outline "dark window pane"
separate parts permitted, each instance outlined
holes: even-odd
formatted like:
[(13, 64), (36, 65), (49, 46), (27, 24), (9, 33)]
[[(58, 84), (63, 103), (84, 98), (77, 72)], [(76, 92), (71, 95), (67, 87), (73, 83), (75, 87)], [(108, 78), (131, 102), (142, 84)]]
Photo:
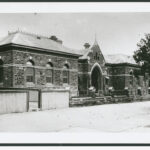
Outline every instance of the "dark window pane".
[(46, 82), (48, 83), (52, 83), (52, 77), (46, 77)]
[(27, 67), (26, 72), (27, 75), (33, 75), (34, 73), (34, 68), (30, 67)]
[(51, 69), (47, 69), (46, 72), (46, 82), (48, 83), (52, 83), (53, 75), (53, 70)]
[(63, 78), (63, 83), (68, 83), (68, 79), (67, 78)]
[(108, 81), (110, 80), (106, 79), (105, 80), (106, 85), (108, 85)]
[(27, 76), (26, 79), (27, 82), (33, 82), (33, 76)]
[(46, 76), (52, 76), (52, 69), (47, 69), (46, 72)]
[(31, 67), (27, 67), (26, 70), (26, 81), (29, 82), (34, 82), (34, 68)]
[(68, 82), (69, 80), (69, 68), (66, 64), (64, 67), (63, 74), (63, 83), (70, 83)]
[(33, 69), (34, 62), (30, 61), (29, 61), (25, 64), (27, 65), (26, 72), (26, 81), (29, 82), (34, 82), (34, 67)]
[(68, 71), (63, 71), (63, 76), (66, 77), (68, 76)]

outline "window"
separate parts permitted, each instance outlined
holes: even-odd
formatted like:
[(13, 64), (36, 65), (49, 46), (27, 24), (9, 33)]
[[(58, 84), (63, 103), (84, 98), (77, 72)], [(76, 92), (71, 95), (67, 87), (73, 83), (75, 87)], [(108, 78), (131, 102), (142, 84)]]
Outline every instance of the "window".
[(131, 77), (129, 82), (131, 86), (132, 84), (133, 86), (133, 78)]
[(105, 78), (105, 82), (107, 86), (109, 82), (109, 78)]
[(69, 83), (69, 67), (66, 63), (63, 68), (63, 83)]
[(98, 55), (96, 51), (96, 53), (96, 59), (97, 61), (97, 57)]
[(0, 83), (3, 82), (3, 62), (4, 61), (0, 60)]
[(132, 77), (133, 75), (133, 70), (130, 70), (129, 73)]
[(25, 64), (27, 65), (26, 72), (26, 82), (34, 82), (34, 62), (33, 61), (29, 61)]
[(96, 51), (94, 58), (95, 60), (99, 60), (100, 59), (97, 52)]
[(137, 94), (141, 96), (142, 94), (141, 89), (137, 89)]
[(47, 63), (46, 66), (47, 67), (46, 70), (46, 83), (53, 83), (53, 64), (51, 63)]
[(137, 85), (140, 86), (140, 80), (141, 79), (137, 78)]

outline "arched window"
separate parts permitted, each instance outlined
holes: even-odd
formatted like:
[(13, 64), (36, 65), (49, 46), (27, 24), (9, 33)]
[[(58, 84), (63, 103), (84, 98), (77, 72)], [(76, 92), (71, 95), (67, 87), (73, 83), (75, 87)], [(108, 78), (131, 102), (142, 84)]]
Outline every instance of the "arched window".
[(53, 64), (49, 62), (49, 63), (46, 64), (46, 83), (53, 83)]
[(0, 83), (4, 82), (3, 81), (3, 62), (4, 61), (0, 60)]
[(129, 73), (132, 77), (133, 74), (133, 72), (132, 68), (129, 72)]
[(26, 82), (34, 82), (34, 74), (35, 76), (34, 69), (34, 62), (30, 60), (26, 63), (27, 68), (26, 69)]
[(66, 63), (63, 68), (63, 83), (64, 83), (68, 84), (69, 82), (69, 67)]

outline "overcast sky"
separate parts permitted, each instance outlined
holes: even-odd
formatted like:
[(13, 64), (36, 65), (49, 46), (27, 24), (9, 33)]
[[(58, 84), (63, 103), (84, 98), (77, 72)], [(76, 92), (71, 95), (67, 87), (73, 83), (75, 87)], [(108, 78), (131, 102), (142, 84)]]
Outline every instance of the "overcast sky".
[(71, 48), (78, 49), (82, 49), (85, 42), (89, 42), (92, 45), (94, 42), (95, 36), (95, 32), (96, 34), (97, 40), (100, 46), (103, 53), (106, 54), (115, 54), (120, 53), (130, 55), (137, 49), (136, 43), (143, 37), (145, 33), (150, 33), (150, 13), (63, 13), (57, 14), (51, 13), (47, 14), (43, 13), (23, 14), (15, 13), (17, 14), (4, 14), (0, 13), (0, 37), (6, 36), (8, 33), (8, 31), (14, 31), (18, 29), (28, 32), (44, 35), (48, 36), (55, 35), (62, 40), (64, 45)]

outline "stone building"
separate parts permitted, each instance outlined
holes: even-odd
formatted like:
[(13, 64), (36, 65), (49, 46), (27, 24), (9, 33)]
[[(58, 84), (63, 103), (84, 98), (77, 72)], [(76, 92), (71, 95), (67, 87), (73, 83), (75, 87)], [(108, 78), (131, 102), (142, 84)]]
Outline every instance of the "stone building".
[(89, 89), (91, 86), (95, 87), (95, 91), (97, 96), (109, 95), (111, 90), (116, 94), (120, 94), (124, 95), (127, 90), (129, 95), (140, 95), (147, 94), (148, 90), (149, 76), (138, 73), (141, 69), (139, 65), (134, 63), (126, 62), (115, 62), (115, 63), (111, 60), (107, 61), (104, 57), (100, 48), (96, 40), (92, 46), (87, 43), (85, 43), (83, 50), (76, 50), (68, 48), (64, 46), (62, 41), (55, 36), (47, 37), (27, 33), (20, 31), (10, 33), (4, 38), (0, 42), (0, 88), (17, 88), (40, 89), (70, 89), (70, 97), (79, 96), (89, 96)]
[(53, 36), (49, 38), (31, 34), (18, 31), (17, 32), (11, 33), (0, 42), (0, 57), (1, 69), (0, 86), (6, 88), (37, 88), (41, 89), (46, 88), (70, 88), (71, 95), (78, 95), (78, 58), (80, 55), (74, 50), (66, 48), (62, 45), (62, 41)]
[(142, 74), (141, 70), (141, 66), (134, 61), (133, 57), (128, 56), (119, 54), (117, 55), (111, 55), (103, 56), (102, 52), (96, 40), (95, 39), (95, 43), (91, 46), (87, 43), (83, 46), (86, 48), (81, 51), (82, 56), (80, 58), (79, 56), (78, 65), (78, 79), (79, 85), (78, 89), (79, 91), (79, 95), (85, 96), (89, 95), (89, 88), (92, 86), (96, 88), (96, 95), (98, 96), (102, 96), (109, 95), (113, 92), (114, 95), (126, 95), (136, 97), (149, 94), (148, 93), (149, 85), (149, 76), (146, 72), (146, 74)]

